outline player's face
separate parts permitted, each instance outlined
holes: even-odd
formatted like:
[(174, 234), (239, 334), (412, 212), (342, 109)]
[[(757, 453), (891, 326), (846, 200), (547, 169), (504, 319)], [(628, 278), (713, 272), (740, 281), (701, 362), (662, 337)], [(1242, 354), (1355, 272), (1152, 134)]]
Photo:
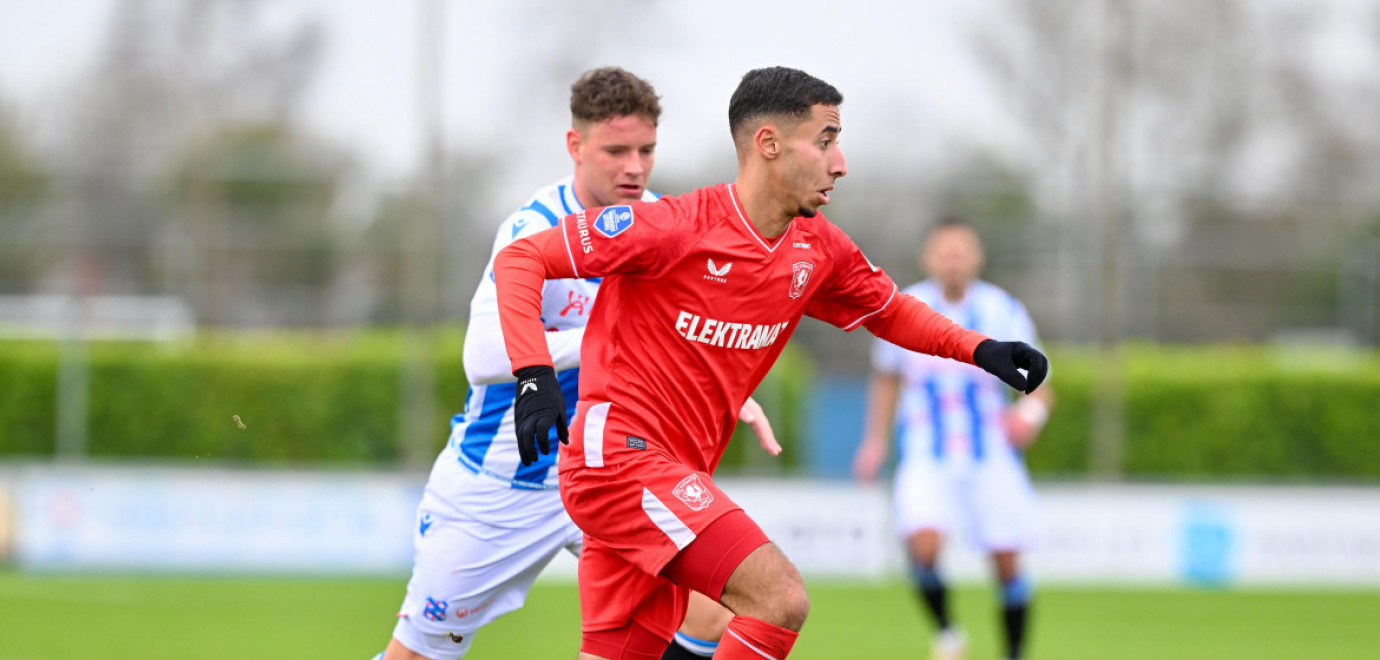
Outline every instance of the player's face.
[(983, 251), (977, 235), (970, 228), (959, 226), (937, 229), (928, 240), (921, 254), (921, 265), (928, 274), (946, 288), (964, 288), (978, 276), (983, 263)]
[(574, 163), (574, 184), (576, 195), (585, 207), (603, 206), (630, 203), (641, 199), (654, 163), (657, 130), (654, 121), (641, 115), (627, 115), (600, 122), (584, 125), (583, 130), (571, 129), (567, 135), (567, 146)]
[(846, 175), (846, 162), (837, 142), (841, 127), (839, 108), (835, 106), (815, 105), (810, 118), (797, 124), (786, 137), (783, 162), (786, 188), (798, 207), (797, 216), (813, 217), (821, 206), (828, 204), (830, 192), (836, 179)]

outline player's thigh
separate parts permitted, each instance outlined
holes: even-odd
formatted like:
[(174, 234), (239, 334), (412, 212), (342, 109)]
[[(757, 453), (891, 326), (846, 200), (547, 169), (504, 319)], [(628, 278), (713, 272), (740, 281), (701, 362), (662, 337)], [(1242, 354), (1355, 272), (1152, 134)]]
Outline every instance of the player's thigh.
[(955, 480), (941, 465), (928, 459), (918, 458), (901, 462), (897, 469), (893, 488), (894, 494), (894, 529), (901, 538), (908, 538), (923, 530), (933, 530), (943, 535), (950, 535), (959, 524)]
[(714, 522), (732, 513), (742, 514), (741, 509), (715, 485), (709, 475), (651, 453), (644, 458), (600, 468), (573, 468), (561, 472), (561, 493), (569, 514), (586, 535), (585, 547), (580, 557), (580, 583), (583, 629), (588, 632), (620, 629), (632, 621), (669, 641), (684, 618), (688, 584), (679, 588), (661, 574), (666, 565), (699, 539)]
[(596, 633), (624, 630), (634, 623), (669, 643), (676, 629), (685, 618), (689, 590), (677, 586), (664, 577), (650, 574), (628, 561), (616, 551), (595, 540), (587, 538), (579, 559), (578, 583), (580, 600), (582, 631), (587, 642)]
[(767, 543), (757, 547), (740, 562), (724, 586), (721, 602), (736, 614), (753, 617), (774, 625), (798, 631), (803, 624), (809, 609), (809, 601), (802, 578), (796, 568), (774, 543)]
[(531, 496), (514, 501), (523, 502), (522, 525), (514, 525), (511, 520), (487, 520), (470, 516), (449, 515), (438, 508), (425, 531), (416, 537), (413, 571), (400, 615), (426, 634), (469, 634), (502, 614), (521, 607), (534, 579), (556, 554), (570, 546), (579, 533), (560, 507), (559, 498), (554, 491), (532, 491)]
[(667, 564), (720, 517), (742, 509), (713, 482), (709, 474), (655, 455), (602, 468), (574, 468), (562, 471), (561, 495), (570, 517), (587, 536), (650, 575), (659, 575)]
[(991, 551), (1018, 551), (1028, 549), (1038, 544), (1042, 536), (1042, 526), (1035, 494), (1026, 471), (1014, 454), (1009, 456), (999, 454), (992, 457), (992, 461), (979, 467), (974, 476), (971, 506), (974, 518), (975, 536), (982, 547)]

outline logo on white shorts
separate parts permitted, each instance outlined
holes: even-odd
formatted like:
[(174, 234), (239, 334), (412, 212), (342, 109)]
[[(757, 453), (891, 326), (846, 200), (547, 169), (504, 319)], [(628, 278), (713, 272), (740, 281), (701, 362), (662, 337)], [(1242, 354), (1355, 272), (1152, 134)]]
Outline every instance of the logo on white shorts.
[(702, 510), (711, 504), (714, 498), (712, 492), (702, 484), (696, 474), (692, 474), (680, 481), (673, 491), (674, 495), (693, 510)]
[(464, 635), (457, 635), (456, 633), (447, 631), (447, 634), (451, 641), (457, 644), (463, 643), (464, 639)]

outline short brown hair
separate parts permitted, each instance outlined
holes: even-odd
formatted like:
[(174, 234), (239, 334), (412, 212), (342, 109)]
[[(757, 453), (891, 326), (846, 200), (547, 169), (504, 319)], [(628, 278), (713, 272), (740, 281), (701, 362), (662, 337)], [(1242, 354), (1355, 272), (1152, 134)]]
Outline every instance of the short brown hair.
[(649, 83), (619, 67), (604, 67), (585, 72), (572, 86), (570, 104), (573, 122), (578, 126), (635, 114), (647, 117), (654, 125), (658, 122), (661, 110), (658, 95)]

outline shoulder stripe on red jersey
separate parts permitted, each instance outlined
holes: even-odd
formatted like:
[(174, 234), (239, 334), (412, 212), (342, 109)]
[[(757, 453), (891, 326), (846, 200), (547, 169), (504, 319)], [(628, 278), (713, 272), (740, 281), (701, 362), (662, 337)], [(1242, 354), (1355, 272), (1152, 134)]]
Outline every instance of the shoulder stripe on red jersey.
[[(561, 233), (562, 233), (562, 237), (571, 266), (576, 278), (581, 278), (569, 243), (569, 235), (564, 226), (562, 226)], [(583, 210), (578, 213), (584, 213)], [(567, 216), (568, 219), (571, 216)]]
[(877, 309), (867, 314), (860, 317), (842, 328), (844, 331), (850, 331), (867, 319), (879, 313), (887, 308), (895, 297), (898, 290), (896, 285), (893, 281), (893, 290), (885, 303)]
[(769, 252), (774, 252), (776, 248), (785, 243), (785, 235), (789, 233), (794, 226), (794, 221), (789, 225), (786, 231), (777, 241), (775, 246), (768, 246), (759, 234), (755, 227), (747, 220), (741, 205), (736, 195), (736, 184), (730, 184), (727, 188), (736, 213), (738, 217), (753, 238), (765, 249)]

